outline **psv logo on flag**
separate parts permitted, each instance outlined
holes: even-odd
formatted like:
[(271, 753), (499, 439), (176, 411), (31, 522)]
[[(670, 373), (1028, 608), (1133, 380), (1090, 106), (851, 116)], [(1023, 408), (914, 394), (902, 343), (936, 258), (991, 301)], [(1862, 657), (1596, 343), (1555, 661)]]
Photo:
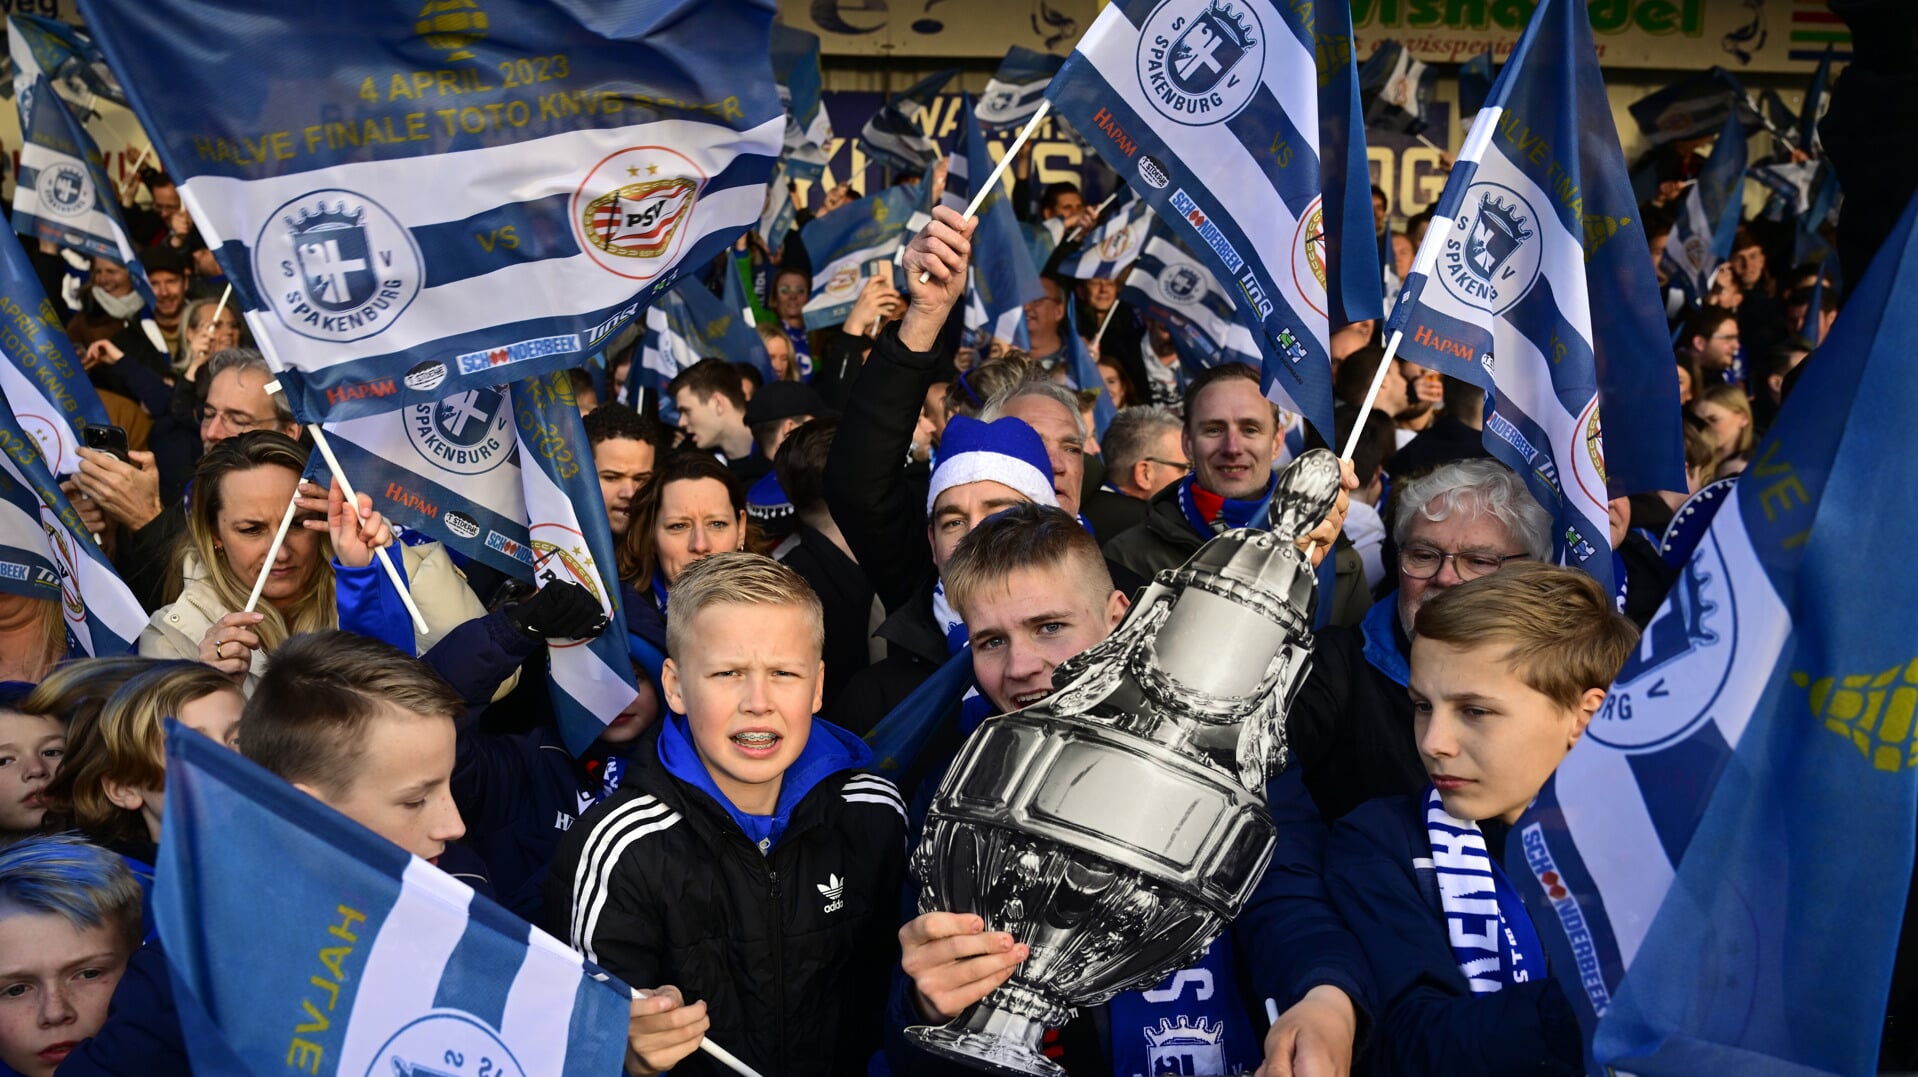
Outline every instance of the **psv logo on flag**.
[(632, 279), (650, 280), (661, 274), (682, 247), (706, 176), (689, 157), (668, 148), (647, 146), (629, 148), (608, 156), (591, 170), (573, 197), (573, 225), (582, 248), (603, 270)]

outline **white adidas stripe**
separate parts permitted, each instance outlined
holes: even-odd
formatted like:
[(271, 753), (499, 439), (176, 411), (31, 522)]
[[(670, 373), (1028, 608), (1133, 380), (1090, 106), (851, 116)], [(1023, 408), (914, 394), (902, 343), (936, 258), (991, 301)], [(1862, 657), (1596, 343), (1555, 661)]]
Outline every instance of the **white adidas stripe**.
[(873, 775), (857, 775), (846, 782), (841, 791), (848, 794), (859, 792), (883, 794), (903, 806), (903, 797), (893, 783), (886, 779)]
[(573, 900), (568, 935), (574, 948), (591, 956), (584, 930), (589, 903), (596, 909), (604, 902), (604, 890), (610, 873), (613, 847), (630, 826), (643, 825), (666, 814), (675, 822), (678, 816), (652, 796), (644, 795), (611, 811), (594, 825), (582, 849), (573, 884)]
[(898, 801), (881, 796), (846, 794), (843, 799), (848, 802), (864, 802), (884, 805), (897, 812), (903, 821), (907, 819), (906, 811)]

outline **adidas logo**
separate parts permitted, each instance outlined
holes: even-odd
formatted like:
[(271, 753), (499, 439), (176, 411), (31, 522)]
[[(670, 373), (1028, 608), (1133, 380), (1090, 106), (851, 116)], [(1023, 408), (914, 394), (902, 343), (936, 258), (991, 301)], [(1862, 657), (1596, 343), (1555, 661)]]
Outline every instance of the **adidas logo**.
[(843, 902), (842, 897), (845, 881), (835, 874), (829, 873), (827, 882), (816, 885), (816, 889), (822, 894), (824, 901), (824, 912), (829, 914), (843, 908)]

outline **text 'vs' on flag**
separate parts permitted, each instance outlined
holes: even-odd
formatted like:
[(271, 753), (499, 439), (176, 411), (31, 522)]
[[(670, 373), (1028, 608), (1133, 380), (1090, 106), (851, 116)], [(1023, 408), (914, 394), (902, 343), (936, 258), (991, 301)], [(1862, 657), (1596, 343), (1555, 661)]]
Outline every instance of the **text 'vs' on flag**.
[[(361, 0), (262, 7), (247, 0), (87, 0), (86, 15), (199, 227), (205, 232), (303, 421), (334, 420), (438, 399), (446, 394), (583, 365), (686, 266), (704, 265), (758, 220), (786, 124), (769, 66), (771, 6), (750, 0), (710, 0), (697, 4), (587, 4), (537, 0), (487, 0), (483, 9), (423, 20), (417, 0)], [(467, 19), (458, 33), (441, 25), (457, 14)]]
[(1643, 1075), (1879, 1073), (1879, 1035), (1910, 1013), (1886, 1012), (1912, 873), (1918, 773), (1918, 574), (1903, 555), (1918, 517), (1911, 498), (1882, 496), (1918, 484), (1905, 421), (1884, 401), (1909, 399), (1918, 387), (1906, 344), (1918, 330), (1918, 202), (1912, 202), (1872, 263), (1691, 558), (1586, 732), (1514, 830), (1507, 856), (1560, 983), (1586, 1028), (1598, 1064)]
[(236, 753), (168, 719), (164, 832), (156, 873), (153, 908), (194, 1073), (218, 1076), (296, 1071), (345, 1077), (438, 1077), (449, 1072), (517, 1077), (599, 1077), (620, 1071), (630, 1010), (629, 989), (571, 950), (440, 871)]

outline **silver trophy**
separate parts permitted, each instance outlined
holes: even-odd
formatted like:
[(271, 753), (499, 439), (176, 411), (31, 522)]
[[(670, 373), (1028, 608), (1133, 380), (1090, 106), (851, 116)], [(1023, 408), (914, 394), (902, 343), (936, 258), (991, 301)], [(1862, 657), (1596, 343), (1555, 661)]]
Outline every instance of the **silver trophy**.
[(1146, 988), (1195, 961), (1242, 909), (1269, 861), (1276, 836), (1263, 796), (1266, 778), (1287, 761), (1284, 717), (1308, 669), (1316, 583), (1313, 567), (1293, 542), (1323, 520), (1339, 490), (1339, 464), (1319, 449), (1294, 461), (1278, 478), (1266, 530), (1230, 530), (1209, 541), (1182, 567), (1160, 573), (1109, 638), (1055, 670), (1055, 693), (1029, 708), (987, 720), (969, 737), (938, 790), (911, 866), (922, 885), (920, 909), (972, 913), (1029, 946), (1029, 955), (1009, 981), (945, 1026), (910, 1028), (907, 1036), (926, 1050), (981, 1069), (1042, 1077), (1065, 1073), (1039, 1051), (1044, 1030), (1121, 992)]

